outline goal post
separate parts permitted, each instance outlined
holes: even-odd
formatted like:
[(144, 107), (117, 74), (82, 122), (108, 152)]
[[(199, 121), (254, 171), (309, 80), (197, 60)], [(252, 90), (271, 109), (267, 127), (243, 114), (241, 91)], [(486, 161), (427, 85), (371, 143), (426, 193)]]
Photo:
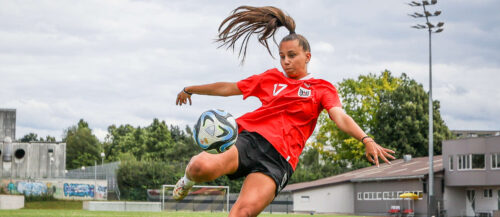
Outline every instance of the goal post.
[[(162, 203), (162, 210), (171, 209), (179, 210), (180, 209), (187, 209), (188, 206), (191, 211), (208, 211), (206, 210), (214, 211), (214, 206), (220, 207), (218, 210), (229, 212), (229, 186), (212, 186), (194, 185), (191, 190), (188, 196), (182, 200), (177, 201), (173, 199), (172, 194), (175, 185), (162, 185), (161, 199)], [(224, 202), (226, 206), (224, 208)]]

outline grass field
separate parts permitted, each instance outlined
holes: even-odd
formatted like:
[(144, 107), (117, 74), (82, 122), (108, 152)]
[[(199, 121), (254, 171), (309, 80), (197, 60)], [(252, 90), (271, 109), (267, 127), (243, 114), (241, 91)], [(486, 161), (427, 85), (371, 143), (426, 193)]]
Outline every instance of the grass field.
[[(100, 211), (90, 211), (82, 210), (82, 201), (40, 201), (36, 202), (25, 202), (25, 209), (15, 210), (0, 210), (0, 216), (3, 217), (105, 217), (109, 216), (118, 217), (222, 217), (227, 216), (227, 213), (221, 212), (209, 213), (211, 212), (167, 212), (169, 211), (161, 212), (122, 212)], [(274, 214), (264, 213), (258, 216), (267, 217), (311, 217), (311, 215), (299, 214)], [(354, 216), (327, 215), (316, 215), (314, 216), (329, 217), (352, 217)]]
[[(116, 212), (94, 211), (75, 210), (51, 209), (22, 209), (20, 210), (0, 210), (0, 216), (11, 217), (80, 217), (106, 217), (110, 216), (117, 217), (222, 217), (227, 216), (227, 213), (220, 213), (198, 212)], [(264, 213), (258, 216), (265, 217), (311, 217), (311, 215), (299, 214), (274, 214)], [(351, 217), (353, 216), (330, 215), (315, 215), (313, 216), (330, 217)]]

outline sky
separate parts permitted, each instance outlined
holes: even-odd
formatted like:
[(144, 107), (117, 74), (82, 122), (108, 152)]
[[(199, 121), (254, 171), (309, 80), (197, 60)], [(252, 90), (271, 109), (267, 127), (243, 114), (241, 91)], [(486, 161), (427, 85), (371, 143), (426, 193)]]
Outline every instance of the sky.
[[(238, 117), (259, 107), (260, 103), (254, 97), (243, 100), (241, 96), (221, 97), (193, 95), (193, 106), (175, 106), (176, 94), (185, 86), (223, 81), (235, 82), (274, 67), (281, 69), (277, 53), (277, 46), (272, 46), (273, 59), (253, 37), (250, 41), (246, 62), (242, 65), (235, 52), (221, 48), (214, 42), (220, 22), (240, 5), (263, 6), (271, 5), (280, 8), (295, 19), (297, 32), (308, 39), (312, 48), (312, 58), (307, 69), (316, 77), (336, 83), (370, 73), (379, 73), (387, 69), (397, 76), (405, 73), (429, 89), (428, 31), (411, 28), (414, 24), (424, 24), (424, 19), (411, 18), (408, 14), (422, 11), (422, 7), (411, 7), (404, 1), (339, 0), (257, 1), (221, 1), (170, 0), (166, 1), (144, 0), (32, 1), (24, 0), (14, 1), (0, 0), (0, 108), (13, 108), (17, 110), (17, 122), (16, 135), (18, 139), (31, 132), (43, 137), (50, 135), (60, 140), (65, 129), (84, 119), (99, 139), (104, 141), (109, 125), (148, 126), (155, 117), (171, 125), (192, 126), (203, 111), (214, 108), (223, 109)], [(431, 17), (431, 23), (445, 22), (443, 32), (432, 35), (433, 98), (441, 103), (441, 115), (448, 127), (455, 130), (500, 130), (500, 25), (500, 1), (490, 0), (463, 1), (438, 0), (437, 4), (428, 8), (432, 12), (438, 10), (443, 11), (439, 17)], [(277, 32), (277, 41), (289, 32), (283, 29)]]

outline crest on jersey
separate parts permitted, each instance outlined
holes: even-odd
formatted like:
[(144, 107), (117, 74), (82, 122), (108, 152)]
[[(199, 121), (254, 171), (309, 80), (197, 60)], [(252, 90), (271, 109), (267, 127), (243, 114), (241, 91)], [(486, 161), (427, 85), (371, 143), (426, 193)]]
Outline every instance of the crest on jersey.
[(298, 96), (303, 97), (307, 97), (311, 96), (311, 90), (303, 88), (304, 87), (300, 87), (298, 91)]

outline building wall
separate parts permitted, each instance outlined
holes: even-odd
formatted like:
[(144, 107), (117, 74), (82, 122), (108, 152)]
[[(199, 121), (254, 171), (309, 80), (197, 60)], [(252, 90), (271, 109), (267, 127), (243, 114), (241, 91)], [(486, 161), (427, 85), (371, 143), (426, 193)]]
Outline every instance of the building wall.
[(16, 110), (14, 109), (0, 109), (0, 142), (3, 142), (5, 137), (9, 137), (13, 140), (15, 140), (16, 118)]
[(466, 195), (465, 188), (459, 187), (445, 187), (444, 202), (444, 209), (446, 210), (447, 214), (449, 217), (460, 216), (464, 216), (466, 212)]
[[(401, 210), (407, 209), (409, 206), (409, 201), (398, 198), (401, 193), (412, 192), (422, 197), (413, 201), (413, 209), (415, 213), (415, 216), (427, 216), (427, 202), (428, 192), (424, 186), (427, 185), (427, 180), (423, 178), (424, 179), (407, 179), (395, 180), (373, 181), (368, 181), (355, 183), (355, 215), (361, 215), (386, 216), (391, 206), (399, 206)], [(435, 173), (434, 180), (434, 196), (442, 208), (443, 205), (443, 189), (442, 187), (443, 173)], [(375, 199), (366, 198), (367, 194), (365, 193), (378, 195)], [(358, 199), (358, 193), (362, 193), (362, 199)], [(396, 198), (389, 195), (395, 194)]]
[[(7, 162), (3, 162), (3, 158), (0, 158), (0, 177), (7, 178), (53, 178), (64, 177), (65, 173), (66, 147), (66, 143), (12, 143), (12, 162), (10, 162), (10, 168), (1, 165), (9, 163)], [(0, 141), (0, 146), (7, 146), (1, 142)]]
[(347, 214), (354, 213), (354, 206), (353, 202), (354, 200), (353, 183), (345, 183), (323, 187), (316, 188), (293, 192), (293, 208), (294, 212), (308, 212), (312, 211), (320, 213), (343, 213)]
[(59, 199), (74, 200), (107, 200), (107, 180), (73, 179), (34, 179), (30, 180), (22, 179), (0, 179), (0, 188), (3, 188), (3, 191), (12, 194), (38, 195), (47, 194), (53, 194), (55, 198)]
[[(408, 201), (405, 201), (399, 198), (399, 195), (406, 192), (416, 192), (424, 196), (423, 181), (416, 179), (411, 179), (409, 180), (400, 180), (378, 181), (359, 182), (355, 184), (355, 191), (356, 195), (355, 200), (355, 211), (357, 215), (386, 215), (391, 206), (400, 206), (401, 210), (408, 207)], [(414, 204), (417, 215), (426, 205), (426, 200), (424, 197), (414, 201)], [(374, 199), (367, 198), (372, 191), (378, 196)], [(357, 195), (360, 192), (363, 198), (359, 199)], [(389, 196), (395, 192), (396, 198), (393, 196)]]
[[(500, 153), (500, 137), (482, 137), (480, 138), (471, 138), (456, 140), (443, 141), (443, 165), (445, 169), (446, 183), (447, 186), (500, 186), (500, 169), (491, 169), (491, 153)], [(458, 155), (462, 155), (464, 154), (485, 154), (485, 169), (458, 170)], [(450, 170), (450, 162), (449, 157), (453, 156), (453, 170)]]

